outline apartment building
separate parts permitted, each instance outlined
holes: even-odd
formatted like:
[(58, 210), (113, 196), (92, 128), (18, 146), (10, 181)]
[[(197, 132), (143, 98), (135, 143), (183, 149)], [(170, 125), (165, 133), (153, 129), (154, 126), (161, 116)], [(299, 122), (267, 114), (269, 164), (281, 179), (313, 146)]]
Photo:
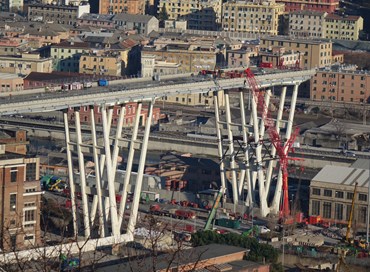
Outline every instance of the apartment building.
[(325, 19), (325, 38), (330, 39), (354, 40), (358, 40), (360, 31), (363, 30), (363, 18), (360, 16), (350, 16), (346, 15), (342, 16), (335, 14), (328, 14)]
[(144, 15), (122, 14), (118, 14), (113, 17), (113, 19), (114, 23), (117, 28), (121, 30), (127, 31), (134, 30), (139, 34), (147, 35), (151, 33), (153, 31), (158, 31), (159, 27), (159, 22), (157, 18), (153, 16), (148, 15)]
[(67, 41), (67, 40), (60, 43), (51, 46), (51, 57), (53, 61), (53, 71), (72, 72), (79, 72), (79, 62), (80, 58), (83, 53), (89, 53), (90, 49), (89, 43), (85, 42), (76, 42), (73, 40)]
[(301, 65), (303, 56), (304, 55), (299, 52), (291, 50), (286, 51), (284, 47), (275, 46), (270, 50), (267, 49), (261, 50), (260, 49), (259, 54), (260, 62), (265, 63), (271, 63), (273, 68), (286, 69), (297, 68), (301, 68)]
[(304, 10), (308, 10), (324, 12), (330, 13), (334, 13), (337, 8), (338, 10), (339, 6), (339, 0), (276, 0), (277, 3), (281, 3), (285, 5), (285, 12), (297, 11)]
[(26, 49), (28, 45), (27, 41), (23, 41), (22, 39), (16, 38), (10, 38), (6, 37), (0, 39), (0, 56), (17, 55), (24, 51)]
[(328, 14), (327, 12), (319, 11), (301, 10), (296, 11), (289, 12), (289, 36), (299, 38), (324, 38), (326, 33), (325, 28), (325, 18)]
[(28, 21), (45, 22), (70, 25), (76, 25), (77, 19), (81, 17), (85, 13), (90, 13), (90, 5), (86, 2), (82, 2), (79, 6), (65, 5), (41, 4), (28, 4)]
[(114, 28), (113, 17), (115, 16), (112, 14), (100, 14), (86, 13), (77, 19), (77, 24), (80, 26), (88, 26), (95, 27), (99, 28), (110, 29)]
[(52, 58), (41, 58), (39, 53), (29, 53), (25, 52), (20, 55), (4, 56), (0, 56), (0, 73), (10, 73), (23, 75), (27, 75), (32, 72), (52, 72)]
[[(254, 58), (258, 56), (259, 50), (259, 46), (255, 45), (250, 45), (252, 46), (243, 46), (240, 48), (227, 50), (227, 67), (231, 68), (248, 67), (252, 65), (251, 60), (251, 58)], [(252, 64), (255, 65), (255, 63)]]
[(141, 56), (141, 73), (142, 77), (146, 77), (152, 78), (155, 76), (159, 76), (159, 78), (163, 75), (178, 74), (179, 70), (180, 64), (176, 63), (173, 63), (165, 61), (157, 61), (155, 55), (150, 55), (146, 54), (146, 55)]
[(364, 103), (368, 103), (370, 94), (370, 73), (367, 71), (362, 71), (356, 70), (357, 67), (353, 65), (332, 65), (334, 66), (322, 68), (318, 70), (314, 77), (312, 77), (311, 82), (310, 96), (311, 100), (323, 101), (324, 100), (330, 101)]
[(179, 71), (180, 73), (191, 72), (197, 73), (202, 70), (214, 70), (217, 60), (217, 55), (221, 53), (216, 49), (210, 46), (201, 46), (189, 44), (180, 43), (178, 44), (168, 44), (163, 47), (158, 49), (153, 46), (147, 46), (143, 48), (142, 52), (142, 56), (151, 55), (156, 56), (156, 61), (165, 61), (180, 64)]
[(0, 93), (7, 92), (23, 91), (23, 78), (18, 75), (10, 73), (0, 73)]
[[(134, 124), (137, 108), (137, 103), (127, 103), (123, 109), (124, 113), (124, 117), (123, 124), (124, 127), (132, 127)], [(90, 106), (84, 106), (79, 108), (80, 113), (80, 117), (81, 123), (89, 124), (91, 123)], [(112, 122), (113, 126), (117, 126), (118, 121), (121, 113), (121, 108), (118, 106), (114, 106), (112, 116)], [(102, 125), (102, 115), (99, 107), (94, 106), (94, 111), (95, 121), (97, 125)], [(140, 117), (140, 126), (144, 126), (146, 122), (147, 118), (148, 110), (144, 105), (141, 110)], [(155, 107), (154, 109), (153, 107), (152, 125), (157, 124), (160, 118), (160, 108)], [(69, 107), (68, 112), (68, 117), (71, 122), (74, 122), (75, 118), (75, 109)]]
[(230, 1), (223, 4), (222, 19), (222, 29), (225, 31), (236, 31), (261, 34), (276, 35), (278, 34), (279, 22), (284, 12), (284, 4), (277, 3), (273, 0), (268, 2), (263, 2)]
[[(39, 158), (25, 158), (23, 155), (10, 152), (6, 152), (6, 145), (17, 145), (24, 146), (26, 139), (26, 132), (18, 133), (15, 141), (0, 144), (0, 168), (1, 176), (0, 180), (1, 184), (1, 203), (0, 208), (1, 228), (2, 234), (0, 244), (1, 249), (5, 251), (10, 251), (23, 249), (29, 247), (33, 247), (40, 244), (40, 211), (41, 195), (39, 177)], [(10, 138), (3, 133), (0, 137)]]
[(23, 11), (24, 1), (22, 0), (0, 0), (0, 12), (13, 12), (18, 13), (16, 12), (21, 12)]
[[(366, 225), (368, 192), (368, 185), (369, 169), (360, 169), (353, 167), (336, 166), (332, 165), (326, 165), (312, 180), (310, 184), (309, 216), (319, 216), (326, 221), (339, 224), (347, 224), (350, 216), (353, 196), (355, 199), (355, 207), (352, 221), (355, 222), (357, 230), (364, 230)], [(357, 181), (358, 186), (356, 195), (354, 197), (354, 186)]]
[(159, 14), (164, 8), (168, 15), (168, 20), (177, 21), (182, 20), (187, 21), (187, 25), (188, 29), (205, 30), (219, 30), (221, 25), (222, 7), (222, 0), (199, 1), (195, 0), (186, 0), (182, 1), (174, 0), (159, 0), (158, 9)]
[(308, 39), (299, 39), (283, 37), (261, 37), (260, 48), (270, 49), (275, 46), (280, 46), (285, 48), (285, 50), (289, 50), (300, 53), (302, 57), (301, 68), (308, 69), (324, 67), (331, 64), (332, 58), (332, 43), (329, 41), (324, 41)]
[(117, 52), (111, 52), (84, 53), (81, 55), (79, 63), (79, 73), (93, 74), (102, 75), (117, 76), (121, 76), (121, 55)]
[[(146, 1), (144, 0), (111, 0), (113, 1), (105, 0), (100, 0), (100, 2), (108, 2), (109, 4), (104, 3), (102, 4), (103, 14), (108, 14), (106, 13), (112, 14), (118, 14), (122, 13), (133, 14), (145, 14), (145, 7)], [(108, 11), (106, 12), (106, 8), (108, 8)]]

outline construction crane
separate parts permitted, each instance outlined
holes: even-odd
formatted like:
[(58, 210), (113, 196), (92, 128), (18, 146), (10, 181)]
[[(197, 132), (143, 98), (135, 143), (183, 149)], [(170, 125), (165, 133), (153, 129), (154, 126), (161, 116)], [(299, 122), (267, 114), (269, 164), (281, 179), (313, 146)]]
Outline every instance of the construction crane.
[(221, 187), (218, 193), (214, 202), (210, 213), (208, 217), (207, 221), (205, 225), (204, 230), (210, 230), (211, 228), (212, 223), (216, 215), (216, 212), (222, 197), (225, 193), (226, 189), (227, 188)]
[(351, 207), (351, 211), (349, 217), (347, 228), (345, 239), (346, 242), (350, 244), (352, 243), (352, 240), (350, 238), (350, 232), (352, 227), (352, 223), (354, 211), (355, 203), (355, 198), (356, 196), (358, 183), (356, 181), (355, 186), (355, 188), (354, 188), (352, 200)]
[[(290, 215), (290, 211), (288, 193), (288, 162), (291, 158), (288, 157), (288, 153), (292, 148), (292, 146), (299, 132), (299, 128), (297, 126), (294, 131), (284, 144), (276, 128), (274, 120), (269, 116), (269, 111), (268, 107), (265, 102), (263, 92), (259, 88), (259, 84), (258, 84), (254, 75), (250, 68), (245, 70), (247, 80), (252, 91), (253, 97), (257, 105), (257, 110), (261, 117), (263, 123), (269, 136), (269, 139), (276, 150), (280, 164), (280, 168), (282, 172), (282, 181), (283, 199), (282, 204), (280, 210), (280, 218), (288, 218)], [(263, 141), (263, 139), (258, 139), (258, 135), (255, 135), (255, 139), (256, 143), (259, 141)]]

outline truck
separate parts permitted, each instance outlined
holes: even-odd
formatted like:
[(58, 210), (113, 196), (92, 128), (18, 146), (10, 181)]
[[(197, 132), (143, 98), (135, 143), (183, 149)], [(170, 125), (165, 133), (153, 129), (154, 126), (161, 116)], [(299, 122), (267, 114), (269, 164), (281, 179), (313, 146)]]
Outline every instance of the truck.
[(165, 216), (181, 219), (195, 219), (196, 217), (196, 215), (194, 211), (178, 209), (173, 209), (165, 210), (167, 209), (162, 209), (160, 205), (156, 204), (154, 204), (150, 206), (149, 211), (152, 214), (156, 215)]
[(93, 82), (84, 82), (83, 85), (84, 88), (91, 88), (93, 86), (92, 83)]
[(106, 79), (99, 79), (98, 82), (98, 86), (108, 86), (109, 85), (109, 81)]
[(240, 227), (240, 222), (239, 220), (235, 220), (224, 218), (220, 218), (222, 219), (216, 219), (215, 221), (215, 225), (229, 228), (234, 229), (239, 229)]

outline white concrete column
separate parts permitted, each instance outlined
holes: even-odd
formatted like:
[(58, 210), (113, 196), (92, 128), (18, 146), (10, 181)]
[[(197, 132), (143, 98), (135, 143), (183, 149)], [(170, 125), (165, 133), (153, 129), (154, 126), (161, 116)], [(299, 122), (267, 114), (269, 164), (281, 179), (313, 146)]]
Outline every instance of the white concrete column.
[(246, 121), (246, 117), (244, 101), (244, 92), (240, 90), (239, 94), (240, 108), (241, 117), (242, 129), (243, 142), (244, 154), (244, 158), (245, 170), (243, 169), (240, 174), (241, 176), (239, 182), (239, 194), (241, 195), (243, 194), (243, 190), (242, 190), (246, 179), (246, 183), (248, 190), (248, 195), (246, 201), (247, 206), (252, 206), (253, 202), (253, 193), (252, 195), (253, 190), (250, 171), (249, 157), (248, 142), (248, 137), (249, 135), (247, 126)]
[(299, 84), (295, 84), (294, 87), (291, 100), (291, 104), (290, 108), (289, 117), (287, 125), (286, 135), (285, 138), (288, 139), (291, 137), (292, 130), (294, 118), (295, 111), (297, 98), (298, 94), (298, 90)]
[(138, 170), (133, 199), (131, 210), (130, 217), (127, 228), (127, 233), (129, 236), (133, 236), (137, 220), (139, 203), (141, 191), (144, 172), (148, 143), (149, 137), (152, 120), (153, 112), (153, 108), (155, 101), (153, 98), (149, 105), (147, 117), (143, 139), (143, 141), (140, 158)]
[(105, 154), (106, 170), (107, 180), (108, 184), (109, 200), (110, 215), (112, 231), (112, 235), (114, 236), (114, 239), (118, 239), (120, 234), (120, 230), (118, 226), (116, 199), (115, 186), (113, 176), (113, 172), (116, 169), (112, 169), (112, 160), (110, 142), (110, 130), (107, 129), (111, 126), (108, 124), (107, 111), (104, 106), (101, 112), (102, 112), (103, 133), (104, 139)]
[(91, 219), (92, 223), (95, 218), (96, 209), (98, 205), (99, 227), (100, 237), (105, 237), (105, 230), (106, 224), (104, 216), (104, 207), (102, 193), (101, 175), (99, 161), (98, 150), (98, 146), (96, 132), (95, 117), (94, 110), (94, 106), (90, 106), (90, 111), (91, 129), (92, 137), (93, 151), (93, 155), (95, 171), (95, 176), (97, 195), (94, 196), (93, 203), (91, 210), (92, 210)]
[(75, 111), (75, 119), (76, 137), (77, 151), (79, 167), (80, 177), (80, 182), (82, 201), (83, 210), (84, 226), (84, 231), (85, 237), (86, 239), (90, 238), (90, 221), (89, 217), (88, 200), (86, 190), (86, 179), (85, 168), (84, 155), (82, 151), (82, 140), (81, 129), (80, 116), (79, 109)]
[(215, 121), (217, 138), (218, 146), (218, 151), (220, 170), (221, 185), (223, 188), (227, 188), (226, 185), (226, 178), (225, 165), (223, 157), (224, 152), (223, 150), (222, 133), (220, 124), (219, 107), (218, 92), (220, 92), (221, 91), (217, 91), (214, 95), (215, 116)]
[(224, 91), (225, 97), (225, 101), (226, 121), (228, 137), (229, 150), (230, 162), (230, 166), (231, 178), (233, 195), (234, 211), (235, 212), (236, 212), (236, 208), (238, 204), (239, 194), (238, 195), (237, 177), (236, 173), (235, 156), (233, 137), (231, 121), (231, 115), (229, 97), (229, 93), (228, 91)]
[[(285, 101), (287, 87), (285, 86), (284, 86), (281, 93), (280, 98), (279, 108), (278, 109), (276, 121), (276, 130), (279, 134), (280, 130), (280, 126), (282, 125), (282, 120)], [(274, 159), (269, 161), (266, 178), (266, 191), (269, 191), (270, 189), (271, 182), (272, 178), (272, 173), (273, 169), (276, 165), (277, 159)], [(272, 145), (271, 149), (271, 153), (272, 157), (276, 157), (276, 150), (274, 146)], [(278, 205), (277, 207), (272, 204), (270, 208), (273, 213), (278, 212)], [(276, 190), (275, 193), (276, 195)]]
[(133, 162), (135, 151), (135, 145), (137, 140), (138, 130), (140, 123), (140, 117), (141, 115), (142, 103), (138, 101), (135, 117), (134, 125), (133, 129), (130, 143), (128, 156), (127, 161), (125, 174), (124, 178), (124, 182), (123, 189), (121, 193), (121, 202), (119, 208), (118, 224), (121, 227), (123, 220), (126, 202), (127, 200), (128, 186), (130, 181), (132, 170)]
[(73, 172), (73, 162), (71, 150), (70, 145), (71, 145), (70, 138), (69, 123), (67, 111), (66, 109), (63, 113), (64, 124), (65, 128), (66, 152), (68, 165), (69, 186), (70, 188), (70, 196), (72, 205), (72, 209), (73, 227), (74, 235), (77, 239), (78, 234), (77, 213), (76, 203), (75, 192), (75, 188)]
[(122, 134), (122, 130), (124, 118), (124, 113), (125, 105), (121, 105), (120, 108), (120, 112), (118, 121), (116, 129), (116, 133), (113, 150), (112, 167), (114, 171), (113, 172), (113, 180), (115, 180), (116, 171), (117, 165), (118, 156), (119, 148), (119, 139), (121, 139)]

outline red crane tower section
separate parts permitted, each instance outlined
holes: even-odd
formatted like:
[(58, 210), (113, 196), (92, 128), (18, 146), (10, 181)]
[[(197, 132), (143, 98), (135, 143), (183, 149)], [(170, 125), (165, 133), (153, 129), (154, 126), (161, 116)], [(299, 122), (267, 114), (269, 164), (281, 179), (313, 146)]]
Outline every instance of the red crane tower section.
[[(257, 110), (260, 115), (265, 126), (271, 142), (275, 148), (277, 153), (282, 173), (282, 179), (283, 201), (280, 210), (280, 217), (285, 218), (290, 217), (290, 211), (288, 193), (288, 160), (294, 159), (288, 157), (288, 154), (291, 149), (296, 137), (299, 133), (299, 129), (297, 126), (292, 134), (285, 144), (282, 140), (277, 130), (275, 122), (270, 116), (268, 105), (266, 105), (264, 97), (264, 92), (259, 89), (259, 85), (252, 71), (248, 68), (245, 72), (246, 74), (246, 78), (252, 91), (253, 97), (257, 105)], [(256, 140), (257, 139), (258, 135), (255, 135)]]

